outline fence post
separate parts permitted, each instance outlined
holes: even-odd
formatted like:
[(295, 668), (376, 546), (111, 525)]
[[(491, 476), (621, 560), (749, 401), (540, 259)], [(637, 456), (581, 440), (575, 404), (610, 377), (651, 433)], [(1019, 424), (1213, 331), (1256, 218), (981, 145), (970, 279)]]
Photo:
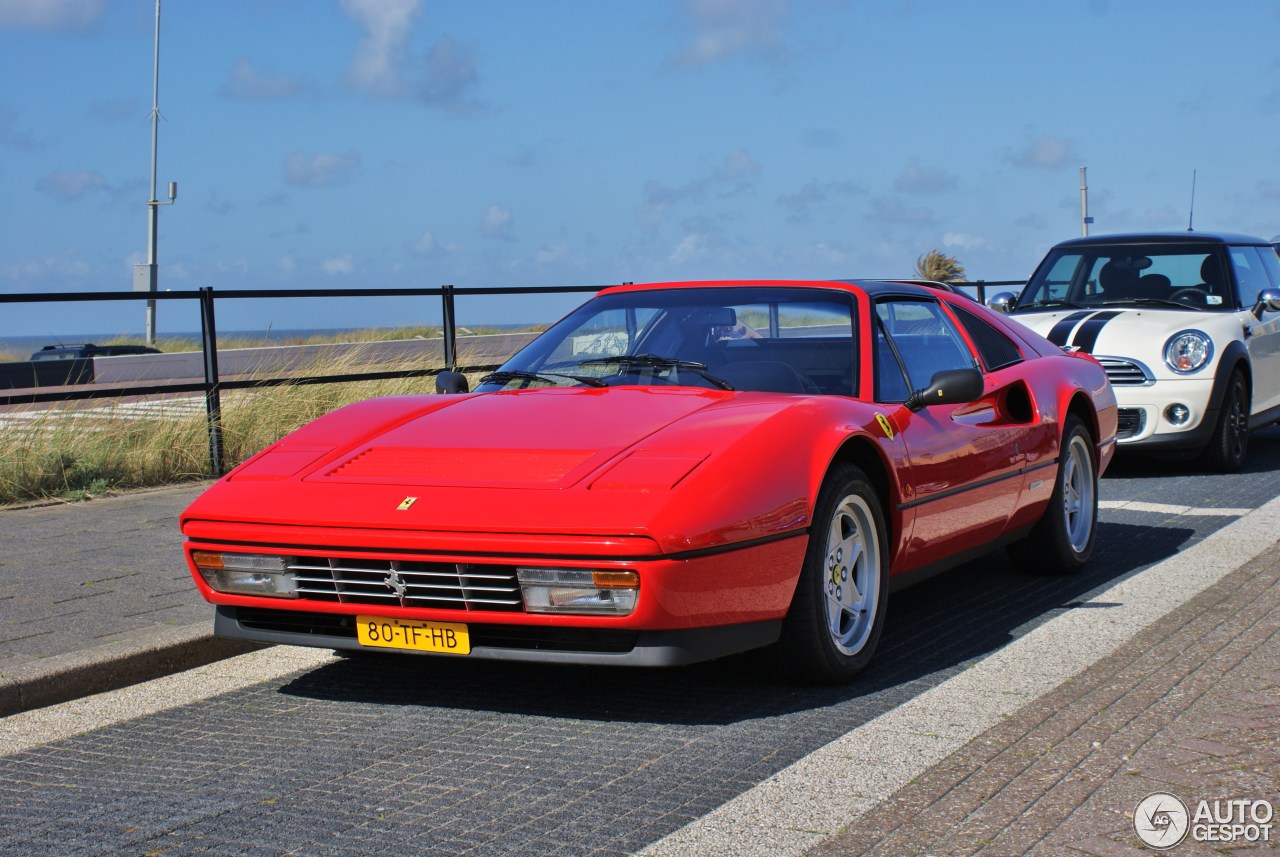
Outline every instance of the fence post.
[(442, 296), (442, 329), (445, 369), (451, 371), (455, 370), (457, 357), (456, 350), (456, 321), (454, 301), (454, 285), (444, 285)]
[(977, 281), (977, 296), (978, 302), (984, 305), (986, 304), (985, 293), (985, 280), (981, 279)]
[(208, 434), (209, 459), (214, 476), (221, 477), (224, 473), (224, 457), (223, 452), (219, 382), (213, 288), (209, 287), (200, 287), (200, 300), (204, 378), (204, 386)]

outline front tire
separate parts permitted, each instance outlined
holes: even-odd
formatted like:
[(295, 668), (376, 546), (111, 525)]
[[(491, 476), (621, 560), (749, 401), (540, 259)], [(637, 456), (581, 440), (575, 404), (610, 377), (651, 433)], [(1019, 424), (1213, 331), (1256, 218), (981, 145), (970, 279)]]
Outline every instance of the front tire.
[(1211, 440), (1204, 452), (1206, 462), (1211, 470), (1220, 473), (1233, 473), (1240, 470), (1246, 457), (1249, 435), (1250, 396), (1247, 382), (1240, 370), (1235, 370), (1229, 380), (1219, 412), (1219, 417)]
[(1016, 565), (1027, 571), (1055, 574), (1073, 574), (1081, 570), (1091, 555), (1096, 537), (1098, 480), (1093, 454), (1092, 438), (1082, 419), (1070, 414), (1065, 421), (1057, 474), (1051, 499), (1043, 515), (1025, 539), (1009, 545), (1008, 550)]
[(883, 629), (888, 592), (887, 581), (888, 558), (886, 526), (880, 500), (865, 473), (851, 464), (837, 464), (825, 480), (816, 504), (809, 544), (795, 593), (776, 650), (782, 669), (790, 676), (817, 683), (840, 683), (851, 679), (869, 665)]

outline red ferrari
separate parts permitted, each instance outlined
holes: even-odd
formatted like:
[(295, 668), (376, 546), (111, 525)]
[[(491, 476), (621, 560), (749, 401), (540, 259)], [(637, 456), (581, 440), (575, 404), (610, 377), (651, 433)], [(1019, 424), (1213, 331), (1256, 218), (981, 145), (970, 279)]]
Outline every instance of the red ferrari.
[(746, 281), (625, 285), (603, 290), (467, 391), (463, 376), (443, 372), (436, 385), (450, 394), (373, 399), (335, 411), (263, 450), (210, 488), (181, 515), (187, 560), (202, 595), (216, 606), (216, 634), (264, 642), (528, 661), (642, 665), (679, 665), (772, 645), (792, 674), (827, 683), (849, 679), (869, 663), (883, 628), (890, 588), (1007, 545), (1014, 559), (1042, 571), (1073, 572), (1087, 561), (1095, 540), (1098, 480), (1115, 451), (1116, 401), (1101, 366), (1085, 353), (1069, 353), (961, 295), (905, 282)]

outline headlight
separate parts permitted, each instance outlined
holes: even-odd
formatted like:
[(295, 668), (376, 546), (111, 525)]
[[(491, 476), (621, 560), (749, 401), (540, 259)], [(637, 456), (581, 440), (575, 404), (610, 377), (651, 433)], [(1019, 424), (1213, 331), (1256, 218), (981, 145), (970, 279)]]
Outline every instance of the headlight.
[(286, 570), (285, 560), (282, 556), (231, 553), (206, 551), (192, 551), (192, 558), (198, 570), (210, 588), (223, 593), (285, 598), (297, 598), (297, 589), (293, 573)]
[(537, 613), (556, 613), (602, 615), (629, 615), (634, 609), (638, 594), (639, 580), (636, 571), (611, 571), (578, 569), (522, 568), (516, 570), (527, 612)]
[(1208, 335), (1198, 330), (1183, 330), (1174, 335), (1165, 343), (1164, 356), (1167, 365), (1175, 372), (1182, 374), (1188, 374), (1198, 371), (1209, 363), (1213, 355), (1212, 341)]

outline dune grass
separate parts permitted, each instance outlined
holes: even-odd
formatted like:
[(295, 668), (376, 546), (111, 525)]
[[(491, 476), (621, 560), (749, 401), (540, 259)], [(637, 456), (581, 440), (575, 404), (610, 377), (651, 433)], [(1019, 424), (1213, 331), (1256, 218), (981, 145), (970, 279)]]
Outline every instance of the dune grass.
[[(210, 478), (207, 425), (203, 397), (174, 400), (153, 399), (140, 409), (138, 402), (122, 403), (111, 400), (69, 404), (55, 408), (0, 412), (0, 505), (50, 498), (75, 500), (125, 489), (160, 486)], [(296, 384), (221, 392), (221, 406), (224, 459), (228, 469), (297, 428), (343, 405), (378, 396), (430, 393), (435, 387), (430, 376), (327, 384)], [(370, 369), (357, 354), (326, 359), (323, 364), (305, 367), (306, 374), (319, 375), (353, 373)], [(420, 364), (379, 364), (378, 370), (424, 368)], [(460, 359), (465, 365), (466, 352), (460, 341)], [(483, 372), (468, 376), (473, 386)]]

